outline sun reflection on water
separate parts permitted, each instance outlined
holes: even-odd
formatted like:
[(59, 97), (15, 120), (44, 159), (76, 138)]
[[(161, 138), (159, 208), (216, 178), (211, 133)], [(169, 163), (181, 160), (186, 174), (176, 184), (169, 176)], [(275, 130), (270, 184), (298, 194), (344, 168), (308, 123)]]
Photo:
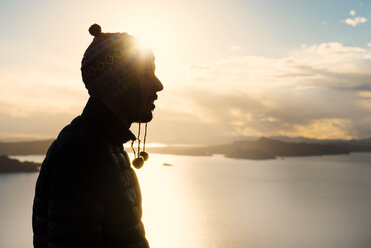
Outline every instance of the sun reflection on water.
[(196, 224), (193, 218), (192, 210), (197, 207), (190, 197), (186, 196), (191, 192), (186, 188), (187, 184), (183, 181), (187, 176), (186, 171), (178, 167), (179, 163), (172, 166), (163, 166), (163, 163), (173, 164), (171, 157), (165, 161), (164, 156), (152, 155), (148, 162), (147, 161), (142, 169), (136, 171), (140, 182), (143, 198), (143, 220), (146, 230), (146, 235), (152, 247), (188, 247), (193, 243), (192, 247), (201, 247), (197, 243), (200, 241), (195, 236), (196, 232)]

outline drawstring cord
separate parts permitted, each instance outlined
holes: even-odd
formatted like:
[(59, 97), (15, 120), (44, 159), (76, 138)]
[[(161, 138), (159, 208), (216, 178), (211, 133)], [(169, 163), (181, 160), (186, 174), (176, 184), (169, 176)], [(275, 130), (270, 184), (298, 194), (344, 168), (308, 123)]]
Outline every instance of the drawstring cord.
[(136, 140), (132, 140), (131, 145), (132, 150), (134, 154), (134, 158), (136, 158), (136, 152), (133, 146), (135, 141)]
[(140, 142), (141, 144), (140, 135), (141, 128), (141, 124), (139, 121), (138, 134), (138, 152), (137, 153), (139, 158), (140, 150)]
[(137, 136), (138, 144), (137, 153), (135, 150), (134, 146), (134, 142), (135, 140), (132, 141), (131, 146), (132, 149), (134, 154), (134, 159), (132, 162), (133, 166), (138, 169), (142, 167), (144, 163), (144, 161), (147, 161), (148, 157), (149, 156), (147, 152), (145, 152), (146, 139), (147, 135), (147, 131), (148, 127), (146, 122), (145, 127), (145, 131), (143, 145), (143, 151), (140, 151), (140, 146), (141, 142), (140, 138), (141, 128), (141, 124), (139, 121), (138, 134), (138, 138)]
[(143, 146), (143, 151), (145, 151), (145, 147), (147, 134), (147, 126), (148, 122), (147, 124), (146, 122), (145, 127), (144, 141)]
[[(138, 142), (137, 151), (135, 151), (134, 146), (135, 139), (131, 143), (131, 147), (134, 154), (134, 158), (136, 158), (138, 153), (138, 157), (139, 157), (140, 151), (140, 147), (141, 141), (140, 137), (141, 131), (141, 123), (139, 123), (138, 131), (138, 135), (137, 138)], [(148, 125), (146, 122), (145, 124), (144, 138), (143, 143), (143, 152), (145, 152), (146, 146), (146, 139), (147, 135)]]

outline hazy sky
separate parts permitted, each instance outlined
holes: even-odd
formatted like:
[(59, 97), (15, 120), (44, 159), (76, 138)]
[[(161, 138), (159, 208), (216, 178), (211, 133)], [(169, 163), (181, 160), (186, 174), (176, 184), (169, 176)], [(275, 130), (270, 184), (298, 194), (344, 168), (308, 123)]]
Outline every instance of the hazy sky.
[(288, 135), (321, 138), (362, 138), (371, 136), (371, 1), (338, 1), (262, 0), (258, 1), (242, 0), (197, 0), (117, 1), (110, 0), (102, 1), (51, 1), (1, 0), (0, 5), (0, 139), (29, 138), (55, 138), (59, 131), (82, 111), (88, 96), (81, 79), (80, 64), (83, 53), (93, 38), (87, 31), (91, 24), (98, 23), (105, 32), (127, 32), (136, 36), (153, 49), (156, 56), (157, 74), (164, 84), (165, 90), (159, 93), (154, 119), (150, 126), (149, 142), (191, 143), (213, 143), (248, 136)]

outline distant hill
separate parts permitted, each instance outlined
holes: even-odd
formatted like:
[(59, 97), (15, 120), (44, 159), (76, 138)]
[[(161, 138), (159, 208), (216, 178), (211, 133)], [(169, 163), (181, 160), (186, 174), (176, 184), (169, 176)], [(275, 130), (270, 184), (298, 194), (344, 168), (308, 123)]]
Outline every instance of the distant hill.
[(310, 143), (345, 143), (350, 142), (350, 143), (354, 142), (358, 142), (365, 143), (366, 142), (371, 144), (371, 138), (357, 139), (346, 140), (344, 139), (321, 139), (309, 138), (300, 136), (296, 137), (282, 136), (270, 136), (266, 138), (282, 141), (296, 143), (303, 143), (301, 142)]
[(5, 173), (24, 172), (38, 172), (41, 165), (37, 163), (29, 162), (21, 162), (18, 160), (9, 158), (9, 157), (4, 155), (0, 155), (0, 173)]
[[(147, 151), (153, 153), (183, 155), (208, 156), (215, 154), (221, 154), (231, 158), (256, 159), (273, 159), (277, 157), (296, 156), (309, 156), (320, 155), (343, 154), (348, 154), (352, 152), (371, 152), (371, 138), (359, 140), (321, 140), (302, 138), (303, 137), (293, 138), (280, 136), (274, 139), (262, 137), (255, 140), (241, 140), (225, 144), (199, 147), (177, 147), (175, 146), (147, 148)], [(53, 141), (51, 138), (50, 140), (45, 140), (21, 142), (0, 142), (0, 154), (13, 155), (45, 155), (48, 148)], [(130, 152), (132, 149), (125, 148)]]
[(301, 137), (297, 137), (277, 136), (268, 137), (275, 140), (293, 143), (298, 143), (319, 144), (334, 144), (342, 147), (347, 150), (351, 152), (371, 152), (371, 138), (359, 139), (345, 140), (337, 139), (333, 140), (329, 139), (317, 139)]
[(165, 147), (150, 149), (149, 152), (185, 155), (204, 155), (221, 154), (231, 158), (252, 159), (256, 160), (267, 159), (273, 159), (277, 157), (302, 156), (334, 155), (339, 154), (348, 154), (351, 152), (371, 152), (371, 139), (359, 140), (336, 140), (326, 143), (325, 141), (315, 140), (314, 139), (309, 142), (303, 142), (299, 139), (294, 142), (289, 142), (263, 137), (254, 141), (250, 140), (241, 140), (226, 144), (217, 145), (193, 148), (187, 147)]
[(53, 139), (50, 139), (46, 140), (29, 141), (17, 142), (0, 142), (0, 154), (9, 155), (45, 155), (49, 147), (54, 140)]
[(217, 153), (226, 155), (227, 157), (236, 158), (264, 159), (268, 159), (277, 157), (296, 156), (309, 156), (320, 155), (343, 154), (348, 154), (351, 152), (344, 147), (340, 146), (336, 144), (321, 144), (299, 143), (293, 143), (287, 142), (266, 138), (260, 138), (255, 141), (238, 141), (228, 144), (212, 146), (207, 147), (209, 153)]

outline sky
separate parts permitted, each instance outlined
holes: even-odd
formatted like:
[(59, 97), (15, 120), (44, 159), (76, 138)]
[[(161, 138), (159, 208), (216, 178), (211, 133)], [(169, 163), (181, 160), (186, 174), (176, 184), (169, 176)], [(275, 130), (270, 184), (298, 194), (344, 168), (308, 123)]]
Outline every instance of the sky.
[(156, 73), (164, 85), (164, 90), (159, 93), (153, 120), (149, 126), (148, 142), (172, 144), (212, 144), (250, 137), (283, 135), (293, 137), (300, 136), (322, 139), (346, 139), (371, 137), (371, 8), (371, 1), (331, 0), (327, 1), (277, 0), (222, 0), (186, 1), (168, 0), (148, 1), (144, 0), (128, 1), (87, 1), (1, 0), (0, 7), (0, 140), (13, 140), (55, 138), (61, 129), (81, 112), (89, 96), (82, 82), (80, 68), (83, 53), (93, 38), (87, 31), (91, 24), (98, 23), (105, 32), (127, 32), (139, 38), (143, 43), (152, 48), (156, 57)]

